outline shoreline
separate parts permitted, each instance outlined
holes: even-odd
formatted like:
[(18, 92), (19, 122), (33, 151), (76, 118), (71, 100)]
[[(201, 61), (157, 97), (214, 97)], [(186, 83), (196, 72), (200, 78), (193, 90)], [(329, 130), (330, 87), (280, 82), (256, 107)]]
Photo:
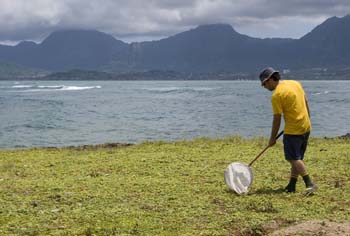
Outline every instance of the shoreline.
[(51, 150), (59, 150), (63, 149), (74, 150), (93, 150), (101, 148), (123, 148), (136, 145), (138, 144), (134, 143), (126, 143), (114, 142), (116, 143), (112, 143), (92, 144), (86, 144), (74, 146), (75, 145), (63, 146), (42, 146), (28, 147), (24, 147), (0, 148), (0, 151), (8, 151), (27, 150), (38, 150), (42, 149)]
[[(234, 137), (238, 137), (236, 136), (225, 136), (227, 137), (218, 138), (202, 137), (198, 137), (186, 140), (175, 140), (171, 141), (161, 140), (147, 141), (147, 140), (137, 143), (131, 143), (113, 142), (109, 143), (93, 144), (85, 144), (74, 146), (75, 145), (59, 146), (60, 147), (54, 146), (47, 146), (25, 147), (21, 147), (15, 148), (17, 147), (7, 148), (0, 148), (0, 151), (5, 151), (28, 150), (48, 149), (57, 150), (63, 149), (74, 150), (94, 150), (102, 148), (124, 148), (141, 144), (141, 143), (148, 142), (154, 143), (161, 142), (170, 143), (182, 141), (191, 141), (199, 139), (206, 138), (213, 140), (228, 139), (226, 138)], [(332, 140), (335, 139), (350, 139), (350, 133), (346, 133), (346, 134), (338, 136), (332, 137), (326, 137), (328, 136), (320, 137), (313, 137), (311, 138), (318, 139)], [(242, 138), (243, 139), (248, 139), (246, 140), (257, 138), (262, 138), (260, 137), (253, 137), (247, 138), (239, 136), (237, 136)]]

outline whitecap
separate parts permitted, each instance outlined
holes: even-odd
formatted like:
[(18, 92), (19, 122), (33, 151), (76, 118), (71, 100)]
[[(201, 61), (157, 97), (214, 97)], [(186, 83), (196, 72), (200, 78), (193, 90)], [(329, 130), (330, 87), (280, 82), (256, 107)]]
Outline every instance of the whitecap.
[(31, 85), (15, 85), (11, 87), (14, 88), (32, 88), (36, 86)]
[(200, 87), (196, 88), (189, 88), (190, 90), (199, 91), (207, 91), (214, 90), (214, 88), (203, 87)]
[(60, 89), (64, 87), (64, 85), (55, 85), (49, 86), (43, 85), (39, 85), (38, 88), (41, 89)]
[(313, 95), (317, 95), (326, 94), (330, 93), (330, 92), (326, 90), (327, 91), (317, 92), (312, 93)]
[(158, 87), (153, 88), (142, 88), (145, 90), (156, 92), (170, 92), (177, 91), (181, 89), (180, 87)]
[(99, 89), (102, 87), (100, 86), (75, 86), (57, 85), (47, 86), (43, 85), (39, 85), (39, 86), (26, 87), (29, 88), (33, 88), (31, 89), (30, 89), (22, 91), (23, 92), (42, 92), (59, 91), (75, 91), (84, 90), (95, 89)]
[(160, 87), (156, 88), (145, 88), (143, 89), (148, 91), (155, 92), (166, 93), (175, 92), (185, 92), (208, 91), (212, 90), (215, 88), (201, 87)]
[(78, 86), (64, 86), (60, 89), (58, 90), (70, 91), (83, 90), (96, 89), (94, 88), (99, 89), (102, 87), (100, 86), (80, 86), (82, 87)]

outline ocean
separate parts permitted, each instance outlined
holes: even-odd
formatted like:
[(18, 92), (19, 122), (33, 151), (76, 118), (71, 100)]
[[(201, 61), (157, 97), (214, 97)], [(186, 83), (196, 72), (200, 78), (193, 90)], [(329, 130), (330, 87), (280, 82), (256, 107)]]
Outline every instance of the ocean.
[[(190, 139), (201, 137), (221, 138), (226, 136), (239, 135), (247, 138), (260, 136), (269, 137), (272, 120), (272, 113), (270, 101), (271, 92), (261, 87), (259, 81), (214, 81), (0, 81), (0, 148), (4, 149), (39, 147), (57, 147), (109, 143), (113, 142), (130, 143), (138, 143), (157, 140), (168, 141)], [(308, 96), (313, 127), (312, 136), (319, 137), (331, 137), (340, 136), (350, 132), (350, 81), (301, 81)]]

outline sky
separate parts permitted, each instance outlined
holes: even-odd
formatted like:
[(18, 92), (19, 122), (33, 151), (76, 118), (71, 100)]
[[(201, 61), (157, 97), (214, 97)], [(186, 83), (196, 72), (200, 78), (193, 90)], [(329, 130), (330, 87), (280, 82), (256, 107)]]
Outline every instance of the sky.
[(277, 37), (282, 38), (300, 38), (327, 19), (334, 16), (342, 17), (350, 13), (350, 0), (344, 0), (218, 0), (0, 0), (0, 44), (14, 45), (21, 41), (27, 40), (39, 43), (51, 33), (58, 30), (73, 29), (85, 29), (102, 31), (124, 42), (133, 42), (157, 40), (206, 24), (224, 23), (229, 24), (239, 33), (259, 38)]

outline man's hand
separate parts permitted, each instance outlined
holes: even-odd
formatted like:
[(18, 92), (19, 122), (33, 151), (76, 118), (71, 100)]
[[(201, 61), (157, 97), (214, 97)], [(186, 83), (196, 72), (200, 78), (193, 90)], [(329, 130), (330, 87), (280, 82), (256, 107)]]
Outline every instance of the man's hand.
[(275, 145), (276, 143), (276, 138), (271, 138), (269, 141), (268, 146), (271, 147)]
[(280, 127), (281, 121), (281, 114), (275, 114), (273, 117), (273, 122), (271, 132), (271, 134), (268, 146), (271, 147), (275, 145), (276, 143), (276, 136)]

